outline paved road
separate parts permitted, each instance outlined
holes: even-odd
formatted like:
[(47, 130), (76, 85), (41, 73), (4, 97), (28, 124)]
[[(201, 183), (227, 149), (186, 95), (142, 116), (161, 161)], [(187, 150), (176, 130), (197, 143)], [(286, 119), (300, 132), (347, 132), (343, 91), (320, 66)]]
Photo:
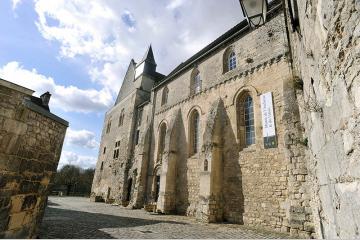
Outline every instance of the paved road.
[(194, 238), (289, 238), (288, 235), (276, 233), (252, 230), (239, 225), (231, 224), (204, 224), (198, 223), (193, 219), (185, 216), (163, 215), (152, 214), (148, 213), (143, 210), (132, 210), (117, 206), (114, 206), (102, 203), (94, 203), (85, 198), (69, 197), (49, 197), (49, 203), (45, 213), (39, 236), (41, 238)]

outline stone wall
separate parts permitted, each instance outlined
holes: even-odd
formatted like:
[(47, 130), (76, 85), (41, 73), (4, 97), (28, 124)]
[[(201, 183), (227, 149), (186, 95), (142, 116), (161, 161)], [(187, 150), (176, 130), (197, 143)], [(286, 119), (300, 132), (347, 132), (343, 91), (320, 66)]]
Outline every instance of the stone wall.
[(294, 73), (296, 79), (298, 103), (300, 110), (302, 127), (305, 131), (304, 139), (308, 141), (307, 156), (307, 165), (310, 172), (309, 180), (312, 184), (313, 209), (318, 237), (331, 238), (359, 238), (360, 216), (360, 206), (359, 202), (360, 186), (359, 176), (360, 170), (360, 81), (360, 13), (360, 2), (356, 0), (343, 1), (333, 0), (323, 1), (317, 0), (298, 1), (299, 26), (295, 32), (291, 31), (292, 27), (290, 17), (287, 18), (290, 30), (289, 35), (292, 49)]
[[(104, 121), (99, 152), (92, 187), (91, 200), (96, 201), (114, 202), (131, 207), (141, 207), (143, 203), (145, 187), (146, 173), (139, 175), (140, 171), (147, 171), (142, 164), (147, 164), (148, 162), (145, 158), (144, 148), (149, 147), (144, 145), (145, 137), (151, 120), (152, 108), (145, 105), (149, 101), (151, 96), (150, 90), (154, 83), (154, 77), (146, 74), (141, 74), (135, 81), (134, 77), (133, 60), (132, 60), (120, 91), (118, 99), (114, 106), (106, 113)], [(139, 137), (138, 144), (135, 143), (136, 130), (139, 130)], [(141, 118), (141, 122), (138, 121), (139, 109), (143, 109)], [(123, 113), (122, 123), (120, 123), (120, 117)], [(143, 176), (141, 182), (139, 176)], [(118, 154), (114, 154), (116, 150)]]
[[(127, 175), (127, 165), (130, 157), (130, 153), (132, 145), (132, 130), (135, 119), (136, 112), (134, 111), (136, 96), (134, 93), (128, 96), (106, 113), (104, 122), (98, 159), (92, 187), (92, 197), (97, 196), (106, 201), (114, 201), (121, 203), (125, 191), (124, 187), (126, 183)], [(119, 124), (119, 120), (121, 112), (123, 112), (124, 116), (122, 125)], [(119, 156), (114, 159), (114, 150), (119, 148)], [(115, 142), (120, 142), (120, 145), (117, 147)], [(111, 123), (108, 133), (107, 131), (107, 127)]]
[(10, 83), (0, 80), (0, 197), (0, 238), (32, 238), (36, 237), (38, 226), (41, 222), (46, 205), (48, 192), (57, 167), (67, 126), (67, 122), (60, 119), (48, 112), (47, 113), (33, 105), (25, 99), (30, 99), (32, 91)]
[[(224, 104), (225, 112), (220, 121), (226, 123), (221, 135), (224, 140), (223, 149), (223, 182), (221, 186), (223, 193), (222, 197), (213, 199), (209, 198), (209, 203), (215, 206), (222, 206), (223, 216), (222, 220), (236, 223), (282, 231), (290, 231), (295, 236), (309, 237), (313, 229), (304, 227), (312, 224), (311, 213), (305, 214), (305, 207), (309, 207), (308, 196), (303, 185), (307, 174), (306, 167), (303, 172), (292, 171), (295, 164), (302, 167), (300, 149), (295, 155), (299, 162), (293, 162), (285, 143), (285, 129), (284, 122), (291, 124), (290, 129), (294, 124), (292, 119), (284, 114), (285, 102), (284, 83), (292, 78), (290, 66), (287, 61), (287, 56), (283, 56), (265, 60), (257, 70), (243, 74), (246, 70), (240, 69), (228, 74), (229, 79), (224, 81), (219, 80), (218, 84), (194, 96), (189, 97), (177, 104), (163, 108), (159, 108), (154, 117), (155, 147), (159, 144), (159, 127), (162, 122), (169, 123), (180, 109), (181, 120), (175, 127), (180, 132), (175, 143), (177, 156), (176, 169), (176, 198), (175, 211), (192, 216), (198, 216), (201, 210), (201, 189), (203, 170), (203, 153), (189, 157), (189, 115), (194, 108), (200, 112), (201, 144), (205, 147), (204, 131), (207, 125), (206, 120), (214, 102), (220, 95)], [(237, 96), (245, 91), (249, 91), (254, 98), (255, 106), (256, 144), (244, 149), (239, 148), (236, 103)], [(274, 149), (264, 149), (262, 134), (262, 128), (259, 95), (268, 91), (273, 92), (276, 121), (278, 147)], [(221, 66), (209, 61), (212, 67), (221, 71)], [(176, 94), (169, 98), (177, 98)], [(154, 162), (149, 166), (155, 166)], [(290, 184), (291, 180), (295, 184)]]

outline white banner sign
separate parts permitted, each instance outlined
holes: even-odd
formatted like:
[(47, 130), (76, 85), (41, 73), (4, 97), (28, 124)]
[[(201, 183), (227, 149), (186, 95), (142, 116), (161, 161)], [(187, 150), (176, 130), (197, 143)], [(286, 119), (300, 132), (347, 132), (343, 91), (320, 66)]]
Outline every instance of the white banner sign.
[(262, 118), (263, 128), (263, 137), (269, 137), (274, 136), (276, 135), (275, 130), (275, 126), (273, 108), (272, 94), (273, 93), (270, 92), (260, 95), (261, 103)]

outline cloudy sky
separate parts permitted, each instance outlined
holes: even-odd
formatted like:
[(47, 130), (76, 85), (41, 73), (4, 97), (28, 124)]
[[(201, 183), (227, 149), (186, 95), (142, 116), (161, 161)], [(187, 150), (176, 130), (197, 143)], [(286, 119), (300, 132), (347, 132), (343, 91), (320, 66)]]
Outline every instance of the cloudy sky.
[(50, 103), (51, 111), (70, 122), (59, 166), (69, 163), (78, 165), (85, 168), (95, 166), (101, 134), (104, 116), (107, 109), (112, 106), (122, 83), (123, 76), (131, 58), (140, 61), (148, 45), (152, 44), (158, 66), (157, 70), (166, 75), (175, 67), (242, 20), (242, 16), (238, 0), (86, 0), (0, 0), (0, 27), (1, 31), (0, 44), (0, 78), (16, 83), (35, 90), (37, 96), (48, 90), (52, 95)]

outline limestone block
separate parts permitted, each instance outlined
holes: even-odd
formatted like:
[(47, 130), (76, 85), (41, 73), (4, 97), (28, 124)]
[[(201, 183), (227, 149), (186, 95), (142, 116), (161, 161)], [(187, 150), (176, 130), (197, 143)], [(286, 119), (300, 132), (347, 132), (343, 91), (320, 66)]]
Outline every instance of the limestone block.
[(11, 198), (11, 208), (10, 213), (17, 213), (21, 211), (22, 209), (23, 202), (24, 200), (24, 196), (20, 195), (16, 196), (15, 196)]
[(23, 223), (24, 217), (25, 219), (26, 212), (22, 212), (18, 213), (15, 213), (10, 216), (9, 224), (8, 225), (8, 229), (11, 230), (21, 228)]
[(3, 128), (6, 132), (13, 133), (17, 135), (20, 135), (25, 134), (25, 133), (27, 129), (27, 124), (25, 124), (25, 123), (10, 119), (6, 119), (4, 123), (4, 127)]

